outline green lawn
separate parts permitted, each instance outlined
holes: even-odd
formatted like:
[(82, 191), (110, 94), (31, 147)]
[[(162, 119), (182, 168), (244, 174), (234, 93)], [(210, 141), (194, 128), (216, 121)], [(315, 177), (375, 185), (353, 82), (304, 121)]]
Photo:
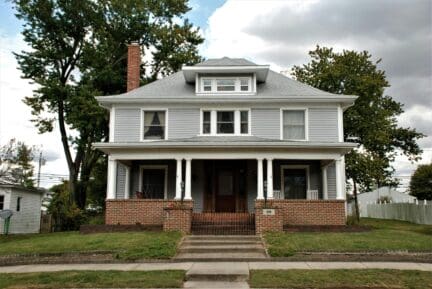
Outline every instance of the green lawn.
[(62, 232), (60, 233), (21, 235), (0, 236), (0, 255), (35, 253), (54, 253), (96, 251), (104, 250), (113, 251), (118, 258), (123, 259), (158, 258), (169, 258), (175, 255), (178, 244), (181, 238), (181, 234), (177, 232), (141, 232), (119, 233), (107, 233), (83, 235), (76, 232)]
[(304, 288), (371, 288), (377, 287), (382, 288), (398, 288), (423, 289), (432, 288), (432, 272), (414, 271), (384, 270), (373, 269), (363, 270), (357, 270), (254, 270), (250, 272), (250, 279), (249, 283), (252, 288), (295, 288), (299, 289)]
[(371, 226), (373, 229), (367, 232), (351, 233), (322, 233), (318, 232), (308, 233), (269, 233), (265, 235), (265, 239), (268, 249), (270, 255), (276, 257), (286, 257), (302, 251), (327, 252), (356, 252), (365, 251), (372, 252), (401, 251), (423, 251), (432, 252), (432, 226), (412, 224), (413, 223), (389, 220), (367, 219), (361, 219), (361, 225)]
[(168, 271), (151, 271), (145, 272), (133, 271), (129, 272), (117, 271), (68, 271), (45, 273), (18, 273), (0, 274), (0, 288), (30, 288), (34, 289), (39, 288), (93, 288), (95, 287), (102, 288), (182, 288), (185, 272), (177, 270), (170, 270)]

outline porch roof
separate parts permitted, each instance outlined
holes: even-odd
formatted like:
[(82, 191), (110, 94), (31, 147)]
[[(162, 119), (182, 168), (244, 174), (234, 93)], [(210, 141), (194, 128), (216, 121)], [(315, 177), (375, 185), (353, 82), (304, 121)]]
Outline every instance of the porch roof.
[(324, 142), (302, 141), (292, 141), (268, 139), (251, 136), (197, 136), (190, 138), (154, 141), (132, 142), (118, 142), (94, 143), (94, 147), (108, 154), (114, 151), (143, 149), (176, 149), (180, 148), (201, 149), (210, 148), (208, 149), (221, 148), (235, 148), (239, 149), (243, 148), (248, 149), (269, 149), (273, 148), (290, 150), (294, 149), (311, 150), (317, 150), (322, 149), (327, 151), (331, 149), (343, 154), (348, 152), (357, 146), (357, 143), (345, 142)]

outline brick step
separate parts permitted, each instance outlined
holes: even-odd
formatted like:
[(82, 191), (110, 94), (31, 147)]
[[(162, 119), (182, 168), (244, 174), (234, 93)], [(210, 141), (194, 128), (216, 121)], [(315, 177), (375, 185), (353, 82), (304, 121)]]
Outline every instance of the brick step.
[(224, 245), (187, 245), (182, 246), (179, 250), (180, 253), (214, 253), (221, 252), (219, 253), (242, 252), (255, 252), (266, 253), (262, 245), (256, 244), (251, 245), (235, 244), (234, 245), (230, 244), (228, 245), (224, 244)]

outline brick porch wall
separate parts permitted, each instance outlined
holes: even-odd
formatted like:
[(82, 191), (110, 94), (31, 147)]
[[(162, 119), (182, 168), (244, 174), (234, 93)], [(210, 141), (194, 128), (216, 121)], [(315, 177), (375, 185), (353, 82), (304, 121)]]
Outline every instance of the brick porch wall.
[[(335, 226), (340, 225), (345, 225), (346, 221), (345, 210), (345, 200), (273, 200), (266, 202), (279, 209), (279, 210), (283, 217), (283, 225), (331, 225)], [(264, 201), (256, 201), (255, 206), (257, 208), (264, 206)]]
[[(157, 199), (115, 199), (111, 200), (106, 200), (105, 224), (116, 224), (127, 225), (139, 223), (143, 225), (158, 225), (163, 226), (165, 215), (164, 208), (172, 206), (180, 201)], [(193, 206), (193, 201), (184, 201), (185, 206), (192, 208)]]

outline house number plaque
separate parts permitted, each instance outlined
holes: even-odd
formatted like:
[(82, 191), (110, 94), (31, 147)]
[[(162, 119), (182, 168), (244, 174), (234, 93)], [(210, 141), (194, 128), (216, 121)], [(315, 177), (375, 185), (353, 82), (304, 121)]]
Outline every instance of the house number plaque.
[(275, 209), (263, 209), (263, 215), (275, 215)]

